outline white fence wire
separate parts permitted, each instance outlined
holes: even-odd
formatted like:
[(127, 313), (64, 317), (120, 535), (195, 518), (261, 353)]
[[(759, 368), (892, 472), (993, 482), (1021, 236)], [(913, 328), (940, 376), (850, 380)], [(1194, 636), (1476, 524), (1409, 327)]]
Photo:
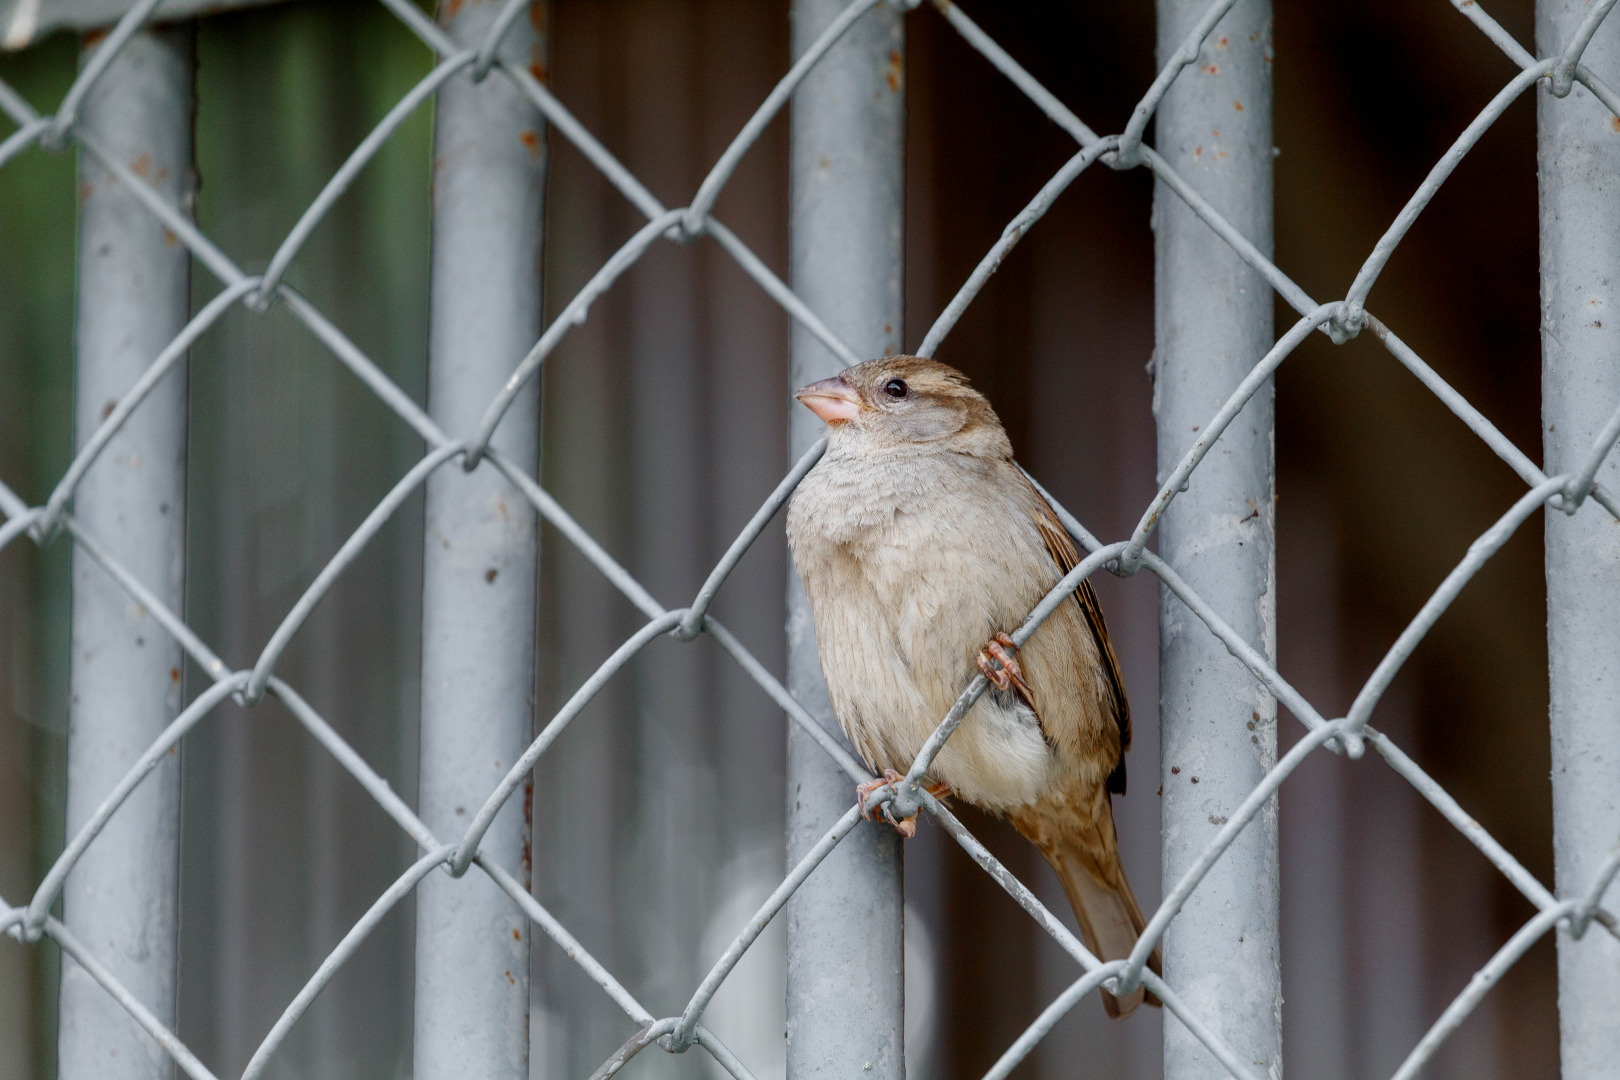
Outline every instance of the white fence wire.
[[(678, 1015), (655, 1016), (535, 899), (516, 871), (480, 848), (492, 824), (560, 734), (633, 657), (658, 637), (712, 637), (856, 784), (870, 774), (708, 609), (729, 575), (823, 452), (821, 443), (802, 456), (727, 551), (689, 606), (662, 606), (518, 462), (492, 445), (510, 409), (566, 334), (638, 259), (660, 242), (718, 244), (804, 330), (847, 364), (863, 360), (712, 213), (715, 201), (748, 149), (842, 36), (888, 0), (855, 0), (802, 53), (716, 162), (687, 206), (666, 207), (522, 64), (499, 51), (530, 0), (506, 0), (477, 47), (463, 47), (408, 0), (381, 0), (438, 58), (437, 66), (361, 142), (285, 239), (263, 274), (249, 275), (194, 225), (186, 209), (85, 127), (80, 113), (90, 91), (157, 8), (157, 0), (141, 0), (103, 41), (54, 112), (42, 112), (0, 83), (0, 108), (19, 126), (0, 143), (0, 167), (29, 148), (77, 145), (224, 286), (159, 353), (104, 416), (43, 505), (30, 506), (0, 483), (0, 548), (25, 537), (42, 546), (64, 536), (164, 630), (214, 683), (183, 709), (74, 834), (31, 898), (19, 907), (0, 901), (0, 928), (24, 947), (50, 937), (194, 1080), (215, 1075), (107, 965), (104, 956), (50, 914), (75, 866), (178, 743), (230, 698), (249, 705), (274, 695), (419, 847), (421, 856), (346, 934), (280, 1016), (242, 1075), (260, 1076), (300, 1016), (389, 911), (440, 868), (462, 883), (473, 868), (572, 958), (633, 1023), (636, 1032), (595, 1074), (609, 1077), (649, 1045), (678, 1053), (699, 1045), (734, 1077), (751, 1077), (750, 1069), (702, 1024), (704, 1010), (745, 952), (834, 848), (863, 824), (854, 805), (804, 854), (715, 964)], [(1620, 496), (1596, 480), (1620, 433), (1617, 411), (1563, 471), (1549, 477), (1370, 311), (1365, 301), (1391, 255), (1463, 157), (1516, 99), (1540, 83), (1551, 89), (1543, 110), (1566, 108), (1576, 85), (1608, 109), (1620, 131), (1620, 96), (1581, 60), (1615, 0), (1601, 0), (1580, 13), (1562, 46), (1538, 60), (1471, 0), (1454, 0), (1455, 9), (1522, 68), (1441, 157), (1375, 246), (1344, 299), (1322, 303), (1310, 297), (1142, 138), (1165, 94), (1200, 57), (1237, 0), (1212, 2), (1146, 91), (1123, 132), (1101, 136), (1042, 86), (950, 0), (931, 0), (931, 8), (1078, 144), (1074, 154), (1009, 225), (928, 331), (918, 353), (932, 355), (1000, 263), (1080, 173), (1100, 161), (1115, 169), (1146, 168), (1300, 315), (1210, 417), (1126, 538), (1104, 543), (1059, 506), (1062, 523), (1089, 554), (1030, 614), (1012, 638), (1021, 645), (1084, 578), (1103, 569), (1127, 576), (1145, 567), (1309, 731), (1256, 784), (1165, 896), (1129, 959), (1101, 962), (918, 781), (987, 683), (975, 675), (901, 782), (872, 795), (868, 810), (886, 802), (897, 816), (925, 811), (1072, 957), (1081, 971), (986, 1075), (1004, 1078), (1078, 1001), (1103, 986), (1121, 994), (1143, 984), (1233, 1077), (1258, 1079), (1281, 1065), (1246, 1060), (1222, 1034), (1234, 1018), (1193, 1010), (1177, 987), (1144, 967), (1150, 953), (1229, 848), (1252, 826), (1306, 756), (1324, 747), (1359, 758), (1370, 744), (1538, 909), (1438, 1017), (1394, 1076), (1413, 1078), (1495, 983), (1536, 941), (1558, 927), (1573, 948), (1604, 934), (1620, 937), (1620, 923), (1601, 901), (1620, 869), (1620, 849), (1581, 853), (1590, 875), (1557, 893), (1542, 884), (1370, 720), (1382, 694), (1440, 616), (1522, 523), (1542, 508), (1620, 520)], [(1298, 346), (1317, 331), (1340, 343), (1368, 331), (1524, 480), (1527, 491), (1476, 541), (1390, 647), (1344, 717), (1326, 718), (1284, 680), (1257, 643), (1247, 640), (1147, 544), (1157, 525), (1228, 429)], [(395, 512), (434, 475), (459, 482), (494, 469), (643, 613), (647, 622), (600, 665), (510, 767), (462, 832), (437, 835), (276, 671), (278, 660), (311, 612)], [(343, 544), (248, 668), (232, 671), (163, 598), (163, 586), (134, 572), (72, 510), (88, 470), (149, 403), (150, 395), (202, 334), (236, 305), (261, 312), (280, 302), (427, 445), (427, 452)], [(284, 282), (285, 272), (328, 211), (408, 115), (463, 71), (508, 82), (648, 220), (541, 332), (473, 426), (446, 431), (316, 307)]]

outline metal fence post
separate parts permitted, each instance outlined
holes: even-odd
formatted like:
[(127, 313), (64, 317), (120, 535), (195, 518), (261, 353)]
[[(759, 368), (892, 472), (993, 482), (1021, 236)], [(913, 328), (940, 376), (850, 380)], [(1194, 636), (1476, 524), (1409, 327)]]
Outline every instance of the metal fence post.
[[(426, 484), (419, 813), (438, 836), (456, 839), (526, 746), (532, 729), (538, 524), (533, 508), (487, 459), (470, 474), (451, 462)], [(510, 81), (494, 74), (476, 83), (470, 67), (449, 79), (436, 94), (428, 395), (432, 418), (453, 437), (470, 437), (496, 393), (540, 333), (542, 212), (547, 153), (541, 117)], [(526, 917), (476, 868), (457, 881), (438, 871), (424, 879), (418, 894), (414, 1074), (423, 1080), (527, 1080), (530, 930)], [(507, 803), (481, 843), (483, 855), (528, 881), (528, 793)], [(516, 399), (492, 440), (493, 448), (530, 471), (538, 462), (539, 394), (536, 379)], [(440, 23), (461, 47), (477, 48), (504, 5), (449, 2), (440, 9)], [(506, 33), (500, 52), (526, 67), (543, 64), (540, 2)]]
[[(790, 159), (790, 263), (793, 289), (857, 353), (868, 358), (900, 351), (902, 326), (904, 103), (904, 32), (902, 12), (882, 4), (863, 15), (808, 76), (792, 100)], [(888, 827), (863, 825), (850, 835), (798, 890), (788, 904), (787, 1074), (790, 1080), (903, 1079), (903, 903), (900, 838)], [(851, 804), (855, 794), (849, 778), (814, 742), (790, 725), (787, 764), (787, 863), (793, 866)], [(790, 572), (788, 602), (788, 687), (831, 732), (839, 730), (822, 678), (808, 603), (796, 573)], [(797, 322), (792, 329), (790, 369), (793, 387), (834, 374), (844, 365)], [(845, 0), (793, 0), (792, 53), (799, 57), (846, 5)], [(790, 460), (797, 460), (822, 433), (822, 424), (806, 410), (791, 404)]]
[[(190, 256), (95, 157), (80, 154), (75, 442), (83, 448), (114, 405), (186, 324), (190, 308)], [(89, 556), (74, 550), (66, 830), (71, 837), (181, 708), (183, 661), (179, 644)], [(66, 924), (163, 1023), (174, 1023), (176, 994), (180, 770), (178, 757), (169, 757), (130, 798), (68, 877), (62, 903)], [(183, 361), (169, 372), (89, 469), (77, 489), (73, 510), (78, 522), (172, 610), (183, 610), (188, 372)], [(79, 124), (187, 215), (194, 190), (192, 158), (194, 35), (189, 25), (131, 37), (86, 97)], [(60, 1076), (158, 1079), (173, 1075), (173, 1062), (108, 993), (71, 959), (64, 959), (60, 997)], [(85, 60), (93, 56), (99, 38), (86, 38)]]
[[(1276, 701), (1168, 590), (1160, 589), (1161, 776), (1163, 787), (1163, 881), (1176, 883), (1276, 759)], [(1162, 182), (1155, 190), (1156, 294), (1154, 397), (1160, 477), (1168, 475), (1231, 391), (1273, 343), (1272, 290)], [(1277, 1074), (1281, 1070), (1278, 838), (1274, 797), (1266, 811), (1243, 832), (1170, 925), (1164, 944), (1165, 974), (1193, 1012), (1206, 1018), (1244, 1060)], [(1171, 86), (1156, 116), (1156, 148), (1179, 173), (1267, 256), (1272, 251), (1271, 17), (1269, 0), (1240, 0), (1206, 39), (1198, 58)], [(1269, 383), (1238, 416), (1165, 514), (1159, 533), (1160, 554), (1244, 637), (1275, 663), (1273, 399)], [(1182, 1024), (1165, 1023), (1165, 1080), (1225, 1076), (1225, 1070)], [(1206, 0), (1158, 0), (1159, 63), (1167, 62), (1208, 6)]]
[[(1580, 84), (1559, 100), (1545, 80), (1538, 85), (1538, 159), (1541, 235), (1544, 454), (1547, 474), (1578, 473), (1620, 402), (1620, 207), (1615, 187), (1620, 171), (1620, 122)], [(1547, 586), (1555, 878), (1559, 897), (1584, 895), (1620, 838), (1620, 789), (1613, 774), (1620, 748), (1615, 689), (1620, 683), (1620, 524), (1590, 500), (1572, 516), (1550, 506), (1546, 513), (1545, 555)], [(1558, 942), (1562, 1074), (1565, 1080), (1620, 1078), (1620, 943), (1595, 926), (1578, 941), (1560, 928)], [(1539, 56), (1560, 56), (1589, 14), (1587, 7), (1560, 0), (1537, 0), (1536, 34)], [(1587, 46), (1581, 62), (1608, 81), (1620, 76), (1620, 23), (1611, 15)], [(1611, 453), (1596, 478), (1611, 490), (1620, 485), (1620, 464)], [(1613, 911), (1617, 889), (1609, 890), (1607, 906)]]

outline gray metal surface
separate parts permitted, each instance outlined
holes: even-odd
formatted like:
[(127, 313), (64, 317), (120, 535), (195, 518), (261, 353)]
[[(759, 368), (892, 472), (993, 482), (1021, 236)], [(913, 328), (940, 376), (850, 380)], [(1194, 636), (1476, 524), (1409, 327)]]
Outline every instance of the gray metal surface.
[[(108, 414), (186, 324), (190, 305), (190, 257), (94, 157), (80, 157), (75, 442), (82, 451)], [(82, 549), (74, 551), (66, 828), (70, 836), (83, 827), (133, 762), (181, 710), (183, 657), (179, 644)], [(64, 924), (85, 942), (104, 950), (106, 965), (166, 1023), (173, 1023), (176, 997), (181, 762), (170, 754), (68, 876), (62, 896)], [(185, 569), (187, 369), (181, 358), (78, 482), (74, 515), (171, 608), (183, 607)], [(82, 102), (81, 124), (168, 198), (186, 206), (196, 184), (192, 164), (194, 33), (188, 27), (135, 34)], [(61, 1077), (145, 1080), (173, 1075), (170, 1058), (74, 960), (64, 960), (60, 996), (59, 1059)]]
[[(1620, 404), (1620, 140), (1615, 117), (1581, 85), (1559, 99), (1556, 77), (1538, 86), (1538, 162), (1541, 226), (1544, 469), (1551, 474), (1583, 474), (1594, 445), (1603, 445)], [(1583, 894), (1620, 849), (1620, 784), (1614, 770), (1620, 751), (1620, 522), (1588, 499), (1572, 515), (1549, 507), (1545, 532), (1555, 873), (1556, 889), (1562, 897)], [(1620, 942), (1594, 927), (1576, 939), (1567, 928), (1557, 933), (1562, 1072), (1565, 1080), (1620, 1079)], [(1588, 21), (1590, 6), (1565, 0), (1539, 0), (1536, 6), (1536, 43), (1542, 56), (1558, 56)], [(1611, 17), (1587, 43), (1581, 62), (1606, 80), (1620, 79), (1620, 23)], [(1620, 464), (1611, 456), (1594, 475), (1611, 489), (1620, 486)], [(1586, 495), (1575, 486), (1567, 500)]]
[[(224, 287), (150, 363), (101, 420), (43, 506), (31, 506), (0, 482), (0, 549), (26, 535), (39, 544), (65, 529), (74, 544), (214, 682), (134, 759), (68, 843), (24, 907), (0, 901), (0, 932), (31, 945), (48, 936), (195, 1080), (214, 1075), (175, 1035), (162, 1001), (148, 1001), (105, 959), (141, 947), (139, 939), (85, 940), (49, 913), (65, 884), (181, 740), (232, 697), (252, 706), (272, 694), (418, 847), (422, 856), (384, 891), (317, 968), (254, 1052), (243, 1080), (257, 1080), (284, 1046), (290, 1030), (382, 919), (426, 880), (458, 890), (454, 903), (495, 912), (476, 897), (491, 882), (523, 916), (473, 929), (424, 922), (427, 949), (464, 933), (463, 958), (483, 962), (489, 937), (534, 926), (626, 1015), (628, 1040), (595, 1073), (603, 1079), (654, 1046), (673, 1053), (700, 1046), (718, 1067), (741, 1080), (751, 1072), (700, 1020), (716, 991), (767, 925), (791, 901), (814, 917), (797, 935), (796, 958), (807, 961), (790, 993), (797, 1073), (841, 1068), (847, 1049), (896, 1035), (849, 1070), (899, 1072), (902, 1009), (898, 883), (883, 852), (889, 833), (862, 824), (852, 805), (840, 814), (833, 799), (868, 774), (831, 729), (825, 699), (817, 696), (812, 655), (803, 626), (789, 672), (819, 718), (708, 611), (727, 576), (770, 524), (823, 445), (809, 444), (687, 606), (667, 610), (537, 482), (528, 445), (508, 450), (503, 418), (531, 415), (534, 376), (568, 329), (646, 252), (660, 242), (712, 241), (836, 361), (814, 360), (801, 379), (859, 359), (899, 329), (887, 320), (880, 336), (873, 315), (898, 314), (898, 260), (882, 262), (872, 252), (897, 242), (899, 217), (860, 218), (856, 210), (897, 206), (903, 53), (893, 29), (875, 31), (895, 44), (808, 97), (823, 118), (864, 132), (847, 162), (867, 169), (893, 151), (893, 171), (871, 170), (872, 190), (850, 194), (830, 220), (810, 214), (840, 159), (794, 156), (794, 278), (805, 255), (855, 221), (846, 251), (857, 255), (806, 264), (802, 297), (779, 278), (711, 212), (747, 148), (846, 32), (857, 33), (897, 14), (872, 0), (857, 0), (834, 17), (815, 6), (827, 29), (808, 44), (809, 28), (794, 36), (798, 59), (710, 170), (688, 207), (667, 208), (530, 71), (526, 56), (510, 56), (495, 49), (499, 31), (523, 26), (524, 0), (486, 6), (487, 36), (458, 44), (408, 0), (381, 0), (440, 62), (359, 145), (284, 242), (263, 277), (248, 275), (189, 220), (183, 204), (155, 189), (141, 164), (113, 151), (84, 122), (83, 105), (110, 68), (88, 63), (55, 111), (45, 116), (0, 81), (0, 109), (18, 126), (0, 141), (0, 166), (35, 145), (75, 141)], [(1265, 142), (1207, 123), (1210, 142), (1195, 135), (1203, 108), (1228, 118), (1265, 109), (1264, 101), (1216, 93), (1242, 79), (1265, 44), (1266, 24), (1217, 29), (1235, 0), (1197, 10), (1167, 2), (1161, 41), (1170, 55), (1121, 133), (1100, 137), (949, 0), (933, 0), (935, 11), (1053, 122), (1075, 139), (1079, 150), (1009, 225), (923, 339), (931, 353), (1009, 252), (1079, 174), (1099, 161), (1116, 168), (1148, 167), (1160, 182), (1160, 487), (1130, 537), (1105, 544), (1054, 501), (1061, 522), (1088, 553), (1012, 636), (1023, 643), (1085, 577), (1107, 567), (1128, 575), (1147, 568), (1165, 588), (1166, 788), (1183, 781), (1186, 793), (1168, 792), (1165, 896), (1130, 959), (1102, 963), (945, 808), (916, 786), (987, 681), (975, 675), (907, 772), (909, 777), (871, 795), (867, 809), (888, 801), (899, 815), (925, 811), (1083, 969), (985, 1075), (1005, 1078), (1072, 1006), (1100, 986), (1127, 993), (1139, 980), (1164, 1002), (1168, 1066), (1175, 1076), (1276, 1074), (1275, 793), (1301, 763), (1324, 746), (1358, 757), (1370, 746), (1537, 909), (1443, 1010), (1394, 1074), (1411, 1080), (1536, 940), (1563, 927), (1572, 949), (1610, 948), (1620, 923), (1603, 904), (1620, 864), (1612, 823), (1598, 820), (1592, 847), (1582, 847), (1584, 880), (1561, 880), (1555, 895), (1387, 735), (1369, 725), (1374, 712), (1404, 663), (1464, 588), (1533, 514), (1581, 503), (1580, 515), (1620, 519), (1620, 500), (1597, 474), (1620, 436), (1620, 411), (1599, 423), (1582, 412), (1585, 451), (1550, 478), (1365, 306), (1395, 249), (1469, 150), (1517, 98), (1543, 81), (1589, 94), (1620, 118), (1620, 97), (1580, 56), (1615, 3), (1593, 5), (1566, 38), (1549, 29), (1538, 61), (1470, 0), (1456, 0), (1456, 9), (1521, 67), (1432, 168), (1377, 243), (1343, 300), (1320, 304), (1270, 260)], [(677, 1015), (657, 1016), (529, 892), (510, 855), (514, 799), (533, 767), (598, 693), (653, 640), (710, 637), (836, 765), (843, 777), (790, 767), (810, 779), (795, 793), (826, 804), (817, 834), (790, 803), (790, 872), (733, 940)], [(143, 575), (118, 555), (109, 537), (67, 512), (102, 453), (153, 397), (190, 343), (239, 303), (254, 312), (278, 303), (428, 446), (318, 574), (249, 669), (232, 670), (163, 597), (162, 570)], [(337, 325), (281, 279), (312, 229), (418, 102), (464, 71), (492, 62), (491, 77), (513, 87), (647, 220), (541, 334), (534, 323), (505, 357), (506, 382), (483, 384), (483, 411), (434, 383), (434, 414), (459, 425), (449, 430), (405, 393)], [(462, 760), (459, 741), (427, 743), (423, 808), (444, 819), (444, 840), (275, 669), (298, 629), (368, 544), (429, 480), (476, 482), (462, 467), (483, 460), (511, 483), (509, 513), (527, 515), (531, 507), (619, 591), (647, 621), (588, 677), (509, 767), (505, 755), (522, 740), (486, 747), (493, 765)], [(1327, 719), (1277, 672), (1270, 659), (1269, 379), (1306, 337), (1322, 331), (1338, 342), (1367, 331), (1523, 480), (1527, 490), (1483, 532), (1391, 644), (1343, 717)], [(455, 674), (446, 660), (482, 663), (486, 653), (466, 646), (488, 612), (517, 605), (509, 596), (473, 611), (453, 607), (468, 592), (447, 558), (438, 582), (446, 595), (425, 605), (425, 646), (441, 650), (435, 671)], [(524, 1020), (512, 994), (485, 1011), (420, 999), (419, 1038), (450, 1040), (455, 1022), (505, 1015), (491, 1069), (514, 1066)], [(505, 688), (487, 701), (511, 704), (533, 654), (508, 654), (470, 694)], [(1273, 289), (1301, 317), (1273, 344), (1255, 296)], [(1308, 730), (1272, 765), (1272, 697)], [(135, 37), (154, 0), (141, 0), (104, 41), (102, 55), (112, 57)], [(1554, 672), (1559, 693), (1589, 694), (1600, 665)], [(855, 350), (816, 313), (848, 302)], [(1206, 536), (1207, 550), (1188, 529), (1214, 521), (1265, 555), (1233, 552), (1230, 532)], [(452, 247), (478, 231), (470, 208), (439, 210), (456, 228)], [(1607, 551), (1559, 549), (1562, 569), (1587, 569)], [(1161, 102), (1170, 111), (1160, 130), (1168, 157), (1141, 142)], [(835, 981), (809, 964), (854, 940)], [(511, 254), (521, 222), (502, 220), (509, 227), (486, 239), (487, 251)], [(1152, 947), (1165, 942), (1170, 982), (1143, 968)], [(1198, 678), (1209, 712), (1195, 712), (1176, 676)], [(483, 566), (483, 587), (508, 582), (524, 565)], [(523, 263), (489, 286), (498, 296), (535, 271)], [(444, 804), (463, 778), (484, 774), (467, 803)], [(1155, 527), (1167, 522), (1162, 550), (1187, 573), (1146, 548)], [(435, 294), (464, 304), (461, 282), (436, 280)], [(870, 980), (853, 979), (849, 962), (881, 960)], [(472, 505), (444, 525), (459, 530), (488, 508)], [(1220, 191), (1221, 178), (1240, 171), (1249, 180), (1238, 192)], [(875, 131), (869, 113), (893, 108), (894, 126)], [(1544, 109), (1577, 107), (1585, 99), (1543, 100)], [(1198, 654), (1219, 666), (1213, 673), (1186, 664)], [(1233, 946), (1231, 919), (1251, 928)], [(1596, 802), (1579, 803), (1570, 812), (1596, 816)], [(1210, 371), (1225, 372), (1224, 382), (1202, 386)], [(455, 980), (448, 949), (429, 962), (442, 962)], [(1574, 850), (1561, 816), (1560, 847)], [(481, 641), (494, 654), (510, 641)], [(435, 278), (446, 246), (435, 244)], [(801, 336), (793, 357), (811, 356)], [(479, 991), (474, 975), (454, 985)], [(854, 914), (836, 927), (829, 912)], [(1569, 967), (1570, 979), (1585, 978), (1585, 967)], [(796, 142), (815, 128), (795, 125)]]
[[(1164, 882), (1179, 879), (1277, 761), (1276, 700), (1165, 588), (1160, 603), (1160, 712)], [(1164, 479), (1192, 446), (1213, 408), (1226, 401), (1273, 341), (1271, 289), (1163, 182), (1154, 191), (1156, 326), (1153, 372), (1160, 478)], [(1164, 975), (1245, 1059), (1265, 1071), (1281, 1065), (1281, 1000), (1276, 802), (1274, 798), (1211, 872), (1164, 936)], [(1271, 250), (1271, 21), (1269, 0), (1238, 0), (1205, 40), (1194, 62), (1167, 92), (1156, 115), (1158, 153), (1267, 257)], [(1273, 403), (1270, 383), (1256, 392), (1221, 437), (1222, 451), (1205, 459), (1185, 491), (1166, 509), (1159, 530), (1159, 554), (1270, 662), (1275, 662)], [(1165, 1024), (1165, 1080), (1217, 1075), (1220, 1067), (1183, 1026)], [(1160, 63), (1168, 63), (1206, 9), (1203, 0), (1158, 0)]]
[[(792, 97), (790, 156), (790, 264), (792, 289), (863, 359), (901, 351), (905, 102), (903, 12), (881, 4), (865, 14), (823, 58)], [(795, 893), (787, 905), (787, 1075), (790, 1080), (827, 1080), (855, 1076), (900, 1080), (905, 1076), (902, 858), (899, 835), (886, 825), (863, 822)], [(851, 806), (855, 795), (849, 776), (801, 730), (787, 734), (787, 864), (792, 867)], [(790, 570), (788, 596), (788, 688), (828, 732), (844, 742), (824, 685), (809, 608), (798, 574)], [(794, 388), (836, 373), (848, 364), (801, 326), (792, 328), (789, 383)], [(793, 0), (792, 55), (799, 58), (847, 6), (843, 0)], [(797, 462), (824, 433), (820, 419), (790, 400), (790, 457)]]
[[(519, 490), (486, 459), (469, 473), (456, 462), (426, 480), (419, 814), (436, 833), (452, 837), (466, 830), (485, 795), (510, 770), (532, 735), (538, 518)], [(540, 112), (509, 81), (463, 68), (439, 86), (435, 107), (428, 403), (430, 417), (448, 433), (468, 435), (541, 328), (541, 251), (546, 148)], [(477, 872), (456, 878), (433, 872), (417, 892), (415, 1075), (423, 1080), (521, 1080), (528, 1076), (529, 922), (493, 882)], [(496, 814), (482, 840), (483, 855), (529, 885), (528, 789)], [(514, 399), (490, 445), (531, 474), (538, 466), (539, 386), (533, 381)], [(440, 23), (462, 48), (477, 49), (502, 11), (501, 5), (441, 4)], [(525, 17), (506, 30), (498, 56), (524, 67), (539, 60), (535, 21)]]
[[(141, 0), (0, 0), (0, 49), (12, 50), (24, 48), (56, 30), (89, 30), (113, 25)], [(166, 23), (232, 9), (269, 4), (281, 0), (163, 0), (156, 9), (155, 21)]]

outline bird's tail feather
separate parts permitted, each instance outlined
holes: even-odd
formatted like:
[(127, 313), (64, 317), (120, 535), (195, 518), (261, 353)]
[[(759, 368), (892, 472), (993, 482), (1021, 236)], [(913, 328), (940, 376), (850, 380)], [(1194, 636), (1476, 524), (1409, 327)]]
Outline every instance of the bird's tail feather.
[[(1106, 791), (1100, 793), (1098, 812), (1087, 815), (1009, 814), (1010, 821), (1040, 849), (1056, 873), (1074, 911), (1085, 946), (1102, 961), (1128, 958), (1146, 924), (1120, 862), (1111, 809)], [(1102, 990), (1104, 1008), (1110, 1017), (1128, 1017), (1140, 1004), (1161, 1005), (1157, 999), (1141, 987), (1120, 999)], [(1157, 974), (1162, 972), (1160, 951), (1156, 946), (1147, 966)], [(1081, 816), (1091, 819), (1081, 824)]]

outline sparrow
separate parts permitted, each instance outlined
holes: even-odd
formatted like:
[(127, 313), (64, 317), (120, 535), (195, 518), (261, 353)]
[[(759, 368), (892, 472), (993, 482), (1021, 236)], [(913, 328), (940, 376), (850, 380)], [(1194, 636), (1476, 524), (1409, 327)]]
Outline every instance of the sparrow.
[[(1008, 437), (989, 402), (955, 368), (925, 357), (893, 356), (868, 361), (798, 390), (794, 396), (828, 425), (826, 453), (798, 486), (789, 506), (786, 535), (811, 608), (823, 675), (841, 728), (880, 780), (859, 787), (858, 798), (900, 778), (977, 671), (991, 682), (933, 761), (923, 782), (935, 795), (951, 795), (1007, 820), (1040, 850), (1061, 881), (1087, 948), (1104, 961), (1128, 957), (1145, 924), (1120, 860), (1110, 796), (1125, 793), (1131, 715), (1096, 593), (1084, 580), (1018, 650), (1009, 634), (1081, 558), (1053, 511), (1016, 464)], [(1157, 1000), (1140, 988), (1123, 997), (1102, 994), (1107, 1014), (1120, 1017)], [(915, 831), (914, 818), (895, 823), (907, 837)], [(1148, 966), (1161, 971), (1157, 948)]]

